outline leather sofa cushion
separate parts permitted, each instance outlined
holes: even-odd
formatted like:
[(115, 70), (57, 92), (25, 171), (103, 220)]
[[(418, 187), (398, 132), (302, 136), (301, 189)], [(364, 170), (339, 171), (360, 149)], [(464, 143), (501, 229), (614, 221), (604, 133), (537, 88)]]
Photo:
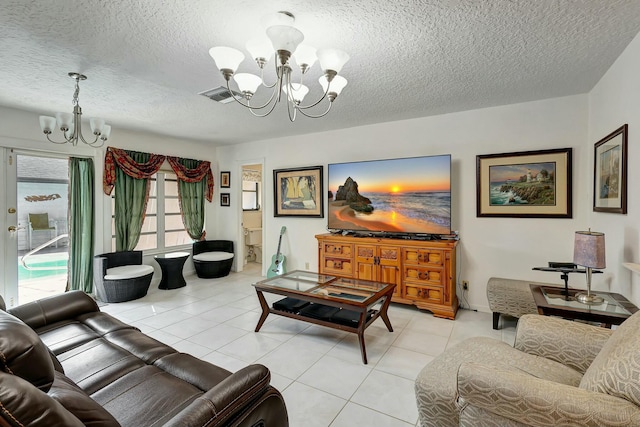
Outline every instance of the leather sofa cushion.
[(154, 272), (153, 267), (148, 265), (127, 265), (118, 267), (108, 268), (104, 277), (105, 280), (119, 280), (135, 278), (145, 276)]
[(640, 374), (640, 312), (637, 312), (625, 321), (614, 331), (583, 376), (580, 384), (580, 388), (607, 394), (622, 398), (640, 406), (640, 388), (638, 384), (638, 378)]
[(216, 261), (221, 261), (231, 259), (234, 257), (234, 254), (229, 252), (216, 251), (214, 252), (204, 252), (193, 256), (193, 259), (197, 261), (203, 261), (207, 262)]
[(93, 330), (80, 322), (73, 320), (65, 321), (59, 322), (36, 329), (36, 331), (44, 343), (53, 353), (57, 355), (96, 339), (100, 336)]
[(90, 312), (100, 312), (96, 302), (81, 291), (71, 291), (63, 294), (45, 298), (10, 309), (9, 312), (20, 319), (35, 330), (43, 326), (66, 320), (72, 319), (83, 314)]
[(33, 330), (17, 318), (6, 312), (0, 310), (0, 367), (3, 371), (20, 377), (46, 392), (52, 384), (54, 376), (54, 367), (48, 349)]
[(0, 419), (4, 421), (4, 425), (14, 426), (45, 427), (59, 426), (70, 427), (85, 427), (83, 423), (60, 404), (45, 393), (39, 390), (28, 382), (17, 376), (0, 371), (0, 413)]
[(56, 372), (54, 381), (48, 395), (61, 404), (68, 411), (81, 421), (86, 427), (120, 427), (120, 425), (110, 413), (108, 412), (67, 377), (65, 375)]

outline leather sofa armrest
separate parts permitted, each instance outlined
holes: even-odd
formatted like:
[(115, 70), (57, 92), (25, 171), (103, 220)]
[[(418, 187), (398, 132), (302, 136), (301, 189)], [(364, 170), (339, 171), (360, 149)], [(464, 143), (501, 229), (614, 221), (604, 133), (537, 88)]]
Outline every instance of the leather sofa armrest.
[(213, 427), (230, 425), (248, 427), (261, 424), (265, 427), (288, 427), (288, 422), (285, 404), (279, 392), (269, 385), (270, 373), (266, 366), (255, 364), (246, 367), (229, 376), (214, 387), (195, 400), (187, 407), (166, 423), (163, 427), (185, 427), (202, 426)]
[(521, 351), (556, 361), (584, 373), (591, 364), (612, 333), (610, 329), (603, 328), (582, 323), (551, 317), (531, 314), (522, 316), (518, 323), (514, 347)]
[(74, 318), (87, 313), (100, 311), (96, 302), (89, 296), (81, 291), (71, 291), (62, 294), (56, 295), (18, 306), (9, 310), (9, 313), (19, 318), (33, 329), (36, 329), (60, 321)]
[(540, 379), (518, 371), (488, 367), (477, 363), (470, 362), (461, 364), (457, 378), (459, 401), (462, 413), (469, 406), (479, 408), (489, 413), (527, 425), (545, 427), (552, 425), (560, 425), (568, 427), (613, 427), (623, 425), (640, 425), (640, 408), (628, 401), (611, 395), (589, 391), (584, 389)]

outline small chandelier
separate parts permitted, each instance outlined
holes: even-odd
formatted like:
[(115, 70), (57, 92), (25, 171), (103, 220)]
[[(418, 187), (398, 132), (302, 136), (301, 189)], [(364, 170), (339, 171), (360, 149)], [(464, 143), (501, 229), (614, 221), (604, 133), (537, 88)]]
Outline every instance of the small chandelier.
[[(101, 147), (108, 138), (111, 131), (111, 126), (105, 124), (105, 120), (98, 118), (90, 118), (90, 126), (95, 137), (92, 142), (88, 142), (82, 134), (81, 125), (82, 110), (79, 104), (78, 98), (79, 94), (79, 81), (88, 79), (85, 75), (75, 72), (71, 72), (67, 75), (75, 80), (75, 91), (73, 97), (73, 114), (60, 112), (56, 113), (56, 117), (46, 116), (40, 116), (39, 120), (41, 128), (49, 141), (53, 143), (60, 144), (70, 143), (75, 146), (81, 141), (85, 144), (95, 147)], [(64, 141), (55, 141), (50, 138), (52, 131), (56, 126), (56, 122), (58, 128), (63, 132)]]
[[(316, 49), (310, 46), (300, 44), (304, 39), (303, 33), (293, 26), (295, 19), (290, 12), (279, 12), (271, 18), (271, 24), (265, 29), (268, 39), (262, 38), (250, 40), (246, 43), (246, 47), (260, 69), (260, 76), (248, 73), (235, 73), (238, 67), (245, 57), (241, 51), (228, 47), (213, 47), (208, 51), (226, 81), (226, 87), (233, 99), (250, 110), (254, 116), (265, 117), (271, 113), (285, 94), (289, 118), (293, 122), (298, 112), (309, 118), (319, 118), (327, 114), (336, 98), (347, 84), (347, 80), (338, 74), (350, 57), (344, 52), (336, 49)], [(310, 91), (303, 83), (304, 76), (318, 59), (324, 74), (319, 80), (323, 90), (323, 96), (316, 101), (302, 106), (303, 97)], [(273, 90), (268, 101), (261, 105), (252, 105), (251, 100), (260, 85)], [(267, 59), (275, 55), (275, 71), (276, 81), (270, 85), (264, 82), (264, 69)], [(295, 59), (301, 72), (299, 82), (293, 82), (291, 59)], [(308, 111), (322, 103), (327, 98), (328, 104), (324, 112), (314, 114)], [(235, 81), (243, 97), (235, 94), (228, 85), (232, 77)]]

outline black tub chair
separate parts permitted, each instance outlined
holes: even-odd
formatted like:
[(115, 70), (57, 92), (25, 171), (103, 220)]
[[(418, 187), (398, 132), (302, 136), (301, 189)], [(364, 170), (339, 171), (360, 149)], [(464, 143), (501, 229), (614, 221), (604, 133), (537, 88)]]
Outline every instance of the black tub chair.
[(104, 302), (114, 303), (128, 301), (144, 297), (147, 293), (151, 282), (154, 270), (152, 266), (142, 264), (142, 251), (124, 251), (101, 254), (94, 257), (94, 275), (95, 291), (97, 299)]
[(206, 240), (202, 241), (194, 242), (193, 247), (193, 260), (196, 273), (199, 278), (217, 278), (227, 276), (231, 269), (234, 257), (234, 245), (232, 241), (226, 240)]

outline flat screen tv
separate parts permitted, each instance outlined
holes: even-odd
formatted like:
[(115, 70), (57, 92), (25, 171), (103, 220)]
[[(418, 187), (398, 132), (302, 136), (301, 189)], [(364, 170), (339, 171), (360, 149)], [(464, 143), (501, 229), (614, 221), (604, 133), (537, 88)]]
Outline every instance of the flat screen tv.
[(328, 230), (336, 232), (352, 232), (356, 234), (374, 235), (381, 234), (413, 236), (451, 234), (451, 155), (446, 155), (328, 164), (329, 189), (328, 194)]

